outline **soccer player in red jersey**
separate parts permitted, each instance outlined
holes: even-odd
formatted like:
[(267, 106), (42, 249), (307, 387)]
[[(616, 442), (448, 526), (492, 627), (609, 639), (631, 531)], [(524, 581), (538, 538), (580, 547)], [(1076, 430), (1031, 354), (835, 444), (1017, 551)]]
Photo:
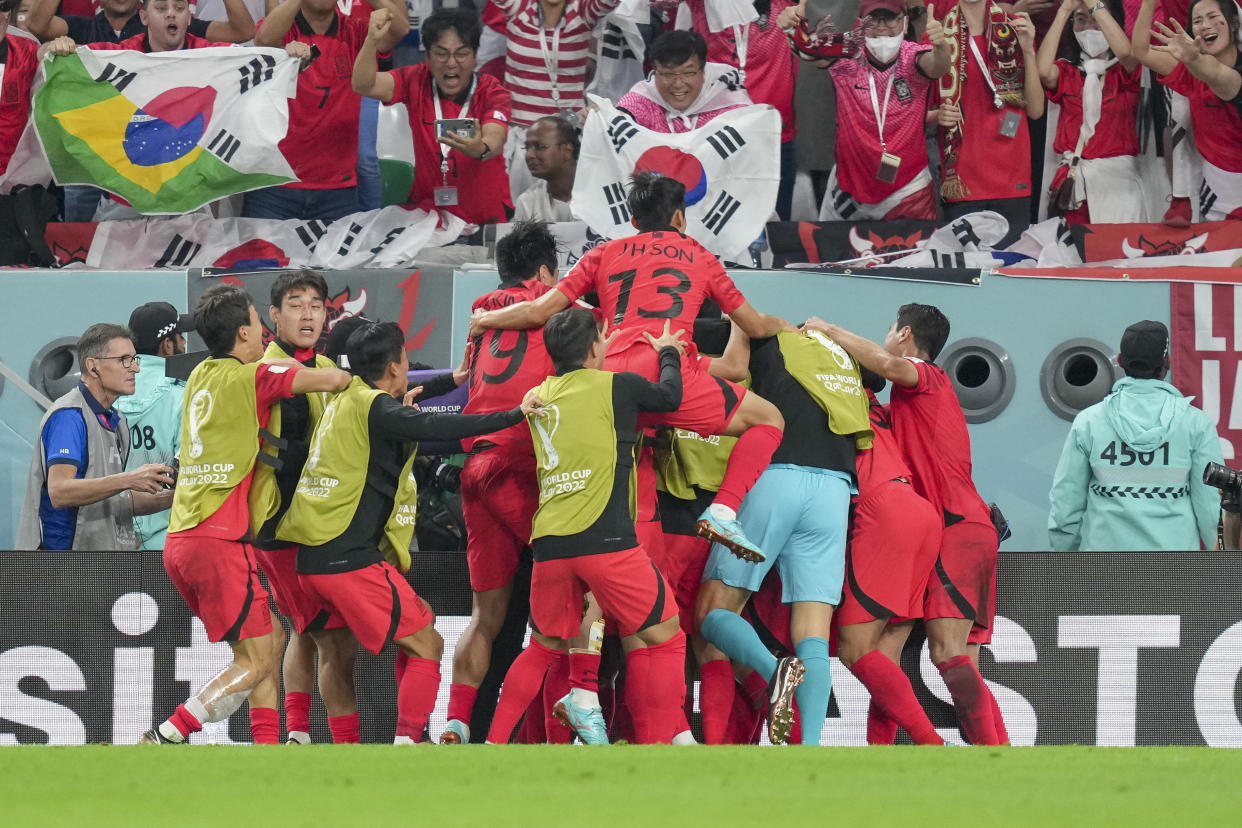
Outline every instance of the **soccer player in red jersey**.
[[(557, 286), (539, 299), (477, 314), (471, 320), (472, 336), (493, 328), (527, 329), (543, 325), (550, 317), (594, 290), (612, 330), (605, 366), (609, 371), (632, 371), (654, 382), (659, 377), (658, 357), (648, 346), (644, 334), (660, 336), (667, 321), (674, 329), (691, 330), (703, 302), (713, 300), (749, 337), (765, 337), (792, 326), (782, 319), (755, 310), (736, 287), (716, 257), (685, 234), (685, 188), (679, 181), (653, 172), (635, 173), (627, 201), (637, 235), (611, 241), (589, 251)], [(739, 436), (716, 499), (700, 518), (699, 529), (704, 535), (746, 558), (757, 559), (763, 555), (745, 536), (736, 520), (736, 509), (765, 468), (782, 437), (783, 419), (774, 405), (734, 383), (711, 376), (692, 344), (682, 366), (683, 398), (676, 412), (640, 417), (640, 426), (663, 424), (709, 434)]]
[(248, 501), (260, 444), (260, 431), (266, 428), (274, 405), (295, 394), (344, 390), (350, 375), (335, 367), (307, 369), (295, 363), (259, 363), (264, 353), (261, 322), (247, 294), (241, 288), (218, 284), (204, 293), (194, 311), (195, 327), (213, 356), (194, 369), (187, 383), (181, 434), (181, 465), (164, 553), (165, 569), (193, 613), (201, 619), (210, 641), (228, 641), (235, 658), (166, 721), (144, 734), (139, 743), (180, 743), (207, 723), (225, 720), (249, 698), (252, 735), (256, 743), (275, 743), (279, 736), (277, 667), (285, 638), (267, 604), (268, 594), (260, 581), (250, 540), (253, 528)]
[(988, 512), (971, 479), (970, 439), (957, 396), (948, 375), (933, 363), (949, 336), (949, 321), (937, 307), (919, 304), (902, 305), (881, 346), (835, 325), (812, 318), (805, 325), (828, 334), (863, 365), (893, 383), (889, 407), (893, 434), (913, 474), (913, 486), (942, 516), (944, 525), (935, 576), (929, 579), (923, 608), (932, 661), (936, 664), (953, 698), (961, 727), (972, 744), (998, 744), (990, 692), (967, 651), (972, 628), (984, 628), (989, 623), (999, 539)]
[(895, 440), (889, 414), (874, 395), (885, 386), (884, 379), (865, 369), (861, 377), (868, 391), (874, 440), (871, 449), (859, 451), (856, 460), (859, 492), (855, 500), (842, 602), (836, 614), (839, 659), (858, 677), (871, 695), (871, 706), (889, 720), (904, 727), (916, 744), (940, 744), (944, 743), (915, 697), (910, 681), (899, 665), (901, 651), (915, 620), (923, 615), (923, 598), (939, 552), (942, 521), (932, 506), (915, 492), (911, 484), (913, 476)]
[[(530, 428), (521, 424), (487, 436), (464, 441), (468, 456), (461, 475), (462, 504), (467, 528), (467, 553), (473, 597), (472, 618), (455, 647), (447, 726), (440, 743), (460, 744), (470, 741), (470, 720), (478, 689), (489, 668), (492, 644), (505, 619), (520, 554), (530, 541), (531, 522), (539, 503)], [(475, 340), (470, 358), (468, 414), (509, 410), (521, 402), (525, 394), (552, 373), (552, 364), (543, 345), (542, 329), (525, 330), (489, 330)], [(490, 310), (537, 298), (557, 282), (557, 242), (542, 222), (519, 223), (496, 246), (496, 264), (502, 281), (497, 289), (475, 300), (474, 309)]]
[[(352, 67), (367, 37), (368, 25), (356, 15), (343, 15), (337, 11), (336, 0), (283, 0), (260, 23), (254, 39), (257, 46), (286, 47), (295, 42), (303, 44), (298, 52), (290, 51), (295, 57), (310, 57), (312, 48), (320, 52), (299, 75), (296, 97), (289, 103), (289, 129), (279, 146), (299, 179), (295, 183), (252, 191), (246, 194), (242, 214), (248, 217), (331, 221), (358, 210), (356, 168), (358, 153), (361, 99), (351, 86)], [(368, 0), (375, 8), (391, 13), (391, 20), (376, 44), (380, 52), (389, 52), (409, 31), (404, 3), (393, 0)]]

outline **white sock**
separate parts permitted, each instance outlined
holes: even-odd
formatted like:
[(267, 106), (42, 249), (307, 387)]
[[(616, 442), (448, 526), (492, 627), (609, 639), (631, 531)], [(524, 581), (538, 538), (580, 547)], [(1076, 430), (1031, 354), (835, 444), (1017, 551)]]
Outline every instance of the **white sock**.
[(179, 743), (185, 741), (185, 737), (180, 732), (170, 721), (166, 721), (158, 726), (159, 733), (165, 738), (172, 742)]
[(672, 745), (698, 745), (690, 730), (686, 730), (676, 735), (672, 740)]
[(403, 735), (398, 735), (394, 737), (393, 745), (413, 745), (417, 743), (410, 737)]
[(311, 744), (311, 738), (309, 733), (302, 731), (288, 731), (287, 741), (295, 742), (300, 745), (307, 745)]
[(598, 695), (596, 691), (592, 691), (576, 687), (571, 688), (571, 701), (577, 706), (589, 710), (601, 707)]
[(717, 503), (712, 503), (709, 507), (709, 514), (718, 520), (724, 521), (735, 520), (737, 516), (735, 510), (727, 506)]

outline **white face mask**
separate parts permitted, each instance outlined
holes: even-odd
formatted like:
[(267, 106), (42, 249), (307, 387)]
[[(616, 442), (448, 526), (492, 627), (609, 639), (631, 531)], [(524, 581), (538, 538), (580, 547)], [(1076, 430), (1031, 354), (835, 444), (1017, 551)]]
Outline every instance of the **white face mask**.
[(904, 37), (900, 35), (878, 37), (865, 37), (865, 43), (868, 53), (877, 61), (881, 63), (887, 63), (893, 60), (899, 54)]
[(1084, 55), (1091, 58), (1098, 57), (1110, 49), (1106, 37), (1102, 31), (1095, 29), (1088, 29), (1081, 31), (1075, 31), (1074, 35)]

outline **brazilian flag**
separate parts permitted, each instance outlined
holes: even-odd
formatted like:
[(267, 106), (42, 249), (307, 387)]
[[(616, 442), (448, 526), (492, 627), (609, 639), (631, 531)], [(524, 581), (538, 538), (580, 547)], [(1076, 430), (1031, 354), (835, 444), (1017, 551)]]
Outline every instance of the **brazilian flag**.
[[(240, 144), (238, 136), (219, 124), (236, 118), (237, 103), (229, 97), (232, 90), (194, 83), (194, 73), (169, 71), (163, 88), (152, 95), (151, 84), (133, 84), (137, 74), (122, 68), (131, 52), (92, 52), (87, 58), (103, 67), (93, 75), (83, 60), (84, 51), (45, 62), (46, 80), (34, 97), (33, 116), (38, 134), (58, 184), (90, 184), (115, 194), (144, 214), (175, 214), (190, 211), (218, 198), (262, 187), (286, 183), (294, 178), (282, 156), (272, 147), (276, 162), (266, 171), (243, 171), (235, 162)], [(143, 100), (135, 100), (134, 85), (144, 89)]]

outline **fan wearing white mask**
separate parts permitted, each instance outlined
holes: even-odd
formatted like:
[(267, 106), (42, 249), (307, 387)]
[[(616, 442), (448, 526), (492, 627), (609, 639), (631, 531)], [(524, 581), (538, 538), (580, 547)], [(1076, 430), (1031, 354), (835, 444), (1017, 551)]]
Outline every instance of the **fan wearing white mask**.
[(1142, 187), (1137, 164), (1139, 149), (1136, 116), (1140, 95), (1141, 71), (1123, 27), (1125, 13), (1120, 0), (1063, 0), (1036, 56), (1040, 79), (1049, 100), (1062, 106), (1052, 149), (1061, 157), (1051, 184), (1050, 208), (1064, 215), (1069, 223), (1123, 223), (1144, 221)]
[[(837, 98), (836, 165), (831, 173), (820, 213), (820, 220), (889, 220), (901, 218), (934, 219), (936, 214), (935, 186), (929, 171), (924, 132), (929, 87), (950, 68), (949, 47), (932, 5), (927, 7), (926, 44), (904, 39), (908, 24), (905, 0), (862, 0), (859, 9), (859, 23), (866, 44), (856, 57), (836, 59), (829, 67)], [(805, 0), (797, 7), (786, 10), (778, 21), (782, 28), (793, 28), (805, 15)]]
[(1132, 36), (1132, 50), (1135, 57), (1158, 74), (1160, 83), (1188, 97), (1196, 145), (1203, 158), (1203, 184), (1200, 190), (1200, 211), (1204, 222), (1242, 218), (1242, 119), (1238, 105), (1242, 98), (1242, 53), (1240, 49), (1239, 10), (1233, 0), (1192, 0), (1189, 9), (1189, 32), (1176, 20), (1155, 24), (1154, 36), (1160, 45), (1151, 45), (1155, 0), (1143, 0)]

